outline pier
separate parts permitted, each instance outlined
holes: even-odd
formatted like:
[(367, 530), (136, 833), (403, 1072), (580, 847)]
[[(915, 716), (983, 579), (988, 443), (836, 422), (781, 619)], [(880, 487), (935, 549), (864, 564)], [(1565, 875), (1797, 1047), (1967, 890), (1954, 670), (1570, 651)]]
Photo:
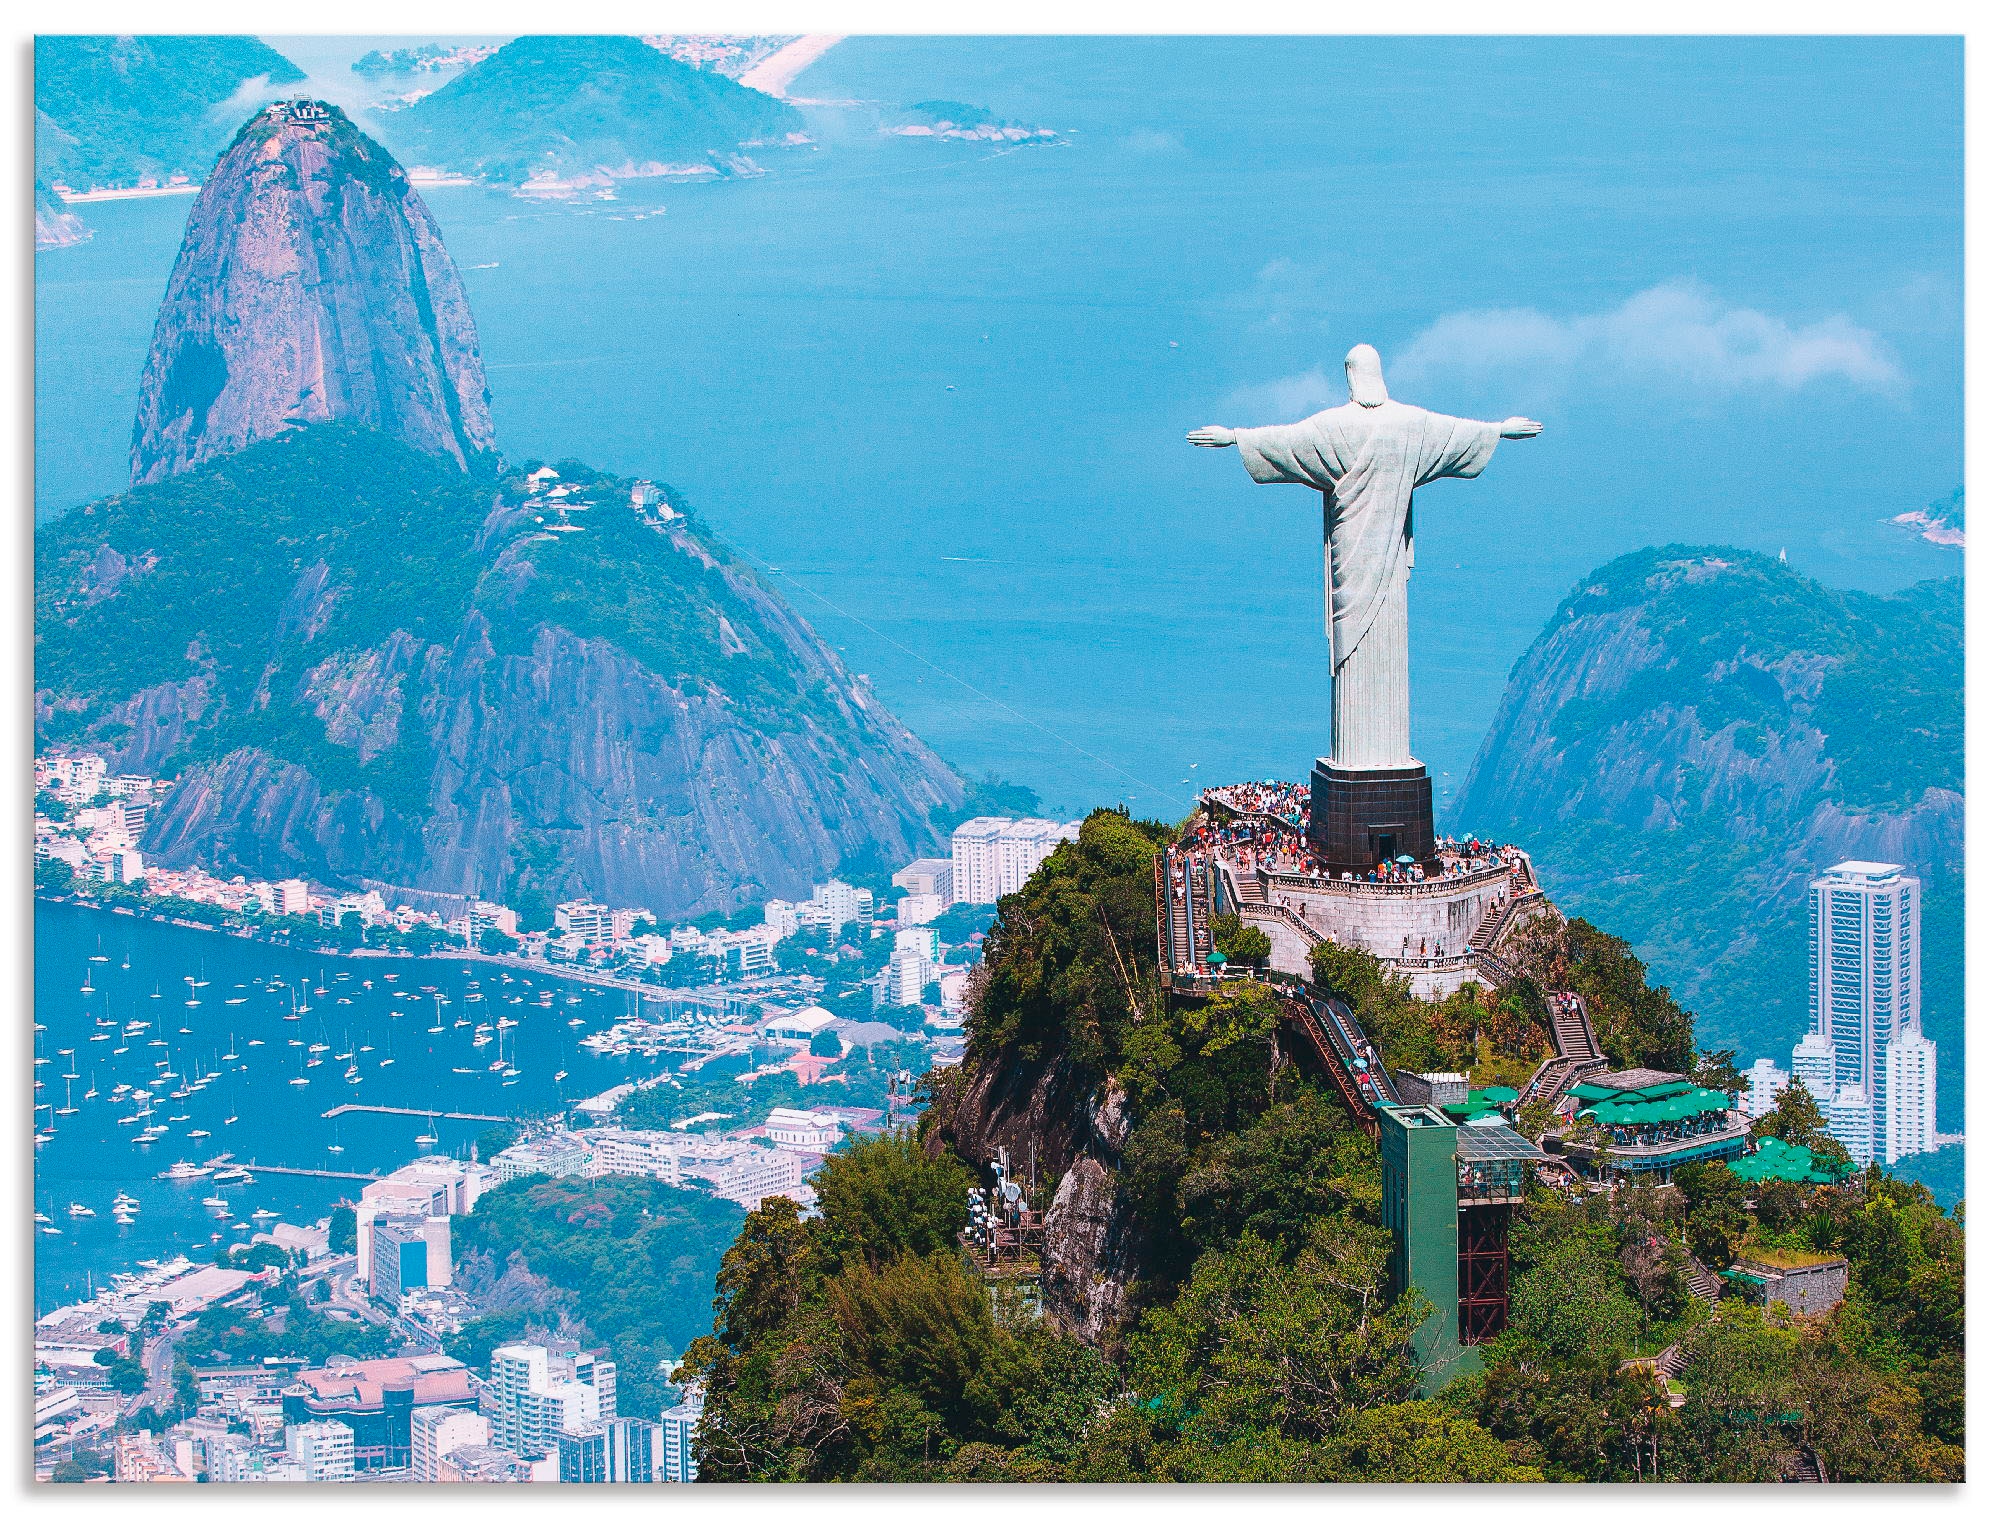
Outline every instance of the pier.
[(354, 1172), (326, 1169), (272, 1165), (243, 1162), (238, 1167), (256, 1174), (271, 1174), (297, 1176), (324, 1179), (371, 1181), (383, 1178), (379, 1172)]
[(518, 1120), (514, 1117), (466, 1112), (412, 1108), (396, 1106), (349, 1103), (335, 1106), (323, 1113), (323, 1118), (329, 1119), (356, 1112), (420, 1117), (434, 1119), (462, 1120), (495, 1123), (506, 1123)]

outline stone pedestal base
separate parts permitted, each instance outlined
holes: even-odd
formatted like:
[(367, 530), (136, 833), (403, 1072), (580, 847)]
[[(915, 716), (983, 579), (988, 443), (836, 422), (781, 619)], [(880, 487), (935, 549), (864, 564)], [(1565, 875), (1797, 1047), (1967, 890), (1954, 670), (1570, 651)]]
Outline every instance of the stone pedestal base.
[(1406, 854), (1425, 865), (1435, 857), (1432, 782), (1423, 764), (1400, 770), (1340, 770), (1323, 758), (1315, 763), (1311, 781), (1311, 833), (1333, 869), (1361, 871), (1372, 868), (1379, 862)]

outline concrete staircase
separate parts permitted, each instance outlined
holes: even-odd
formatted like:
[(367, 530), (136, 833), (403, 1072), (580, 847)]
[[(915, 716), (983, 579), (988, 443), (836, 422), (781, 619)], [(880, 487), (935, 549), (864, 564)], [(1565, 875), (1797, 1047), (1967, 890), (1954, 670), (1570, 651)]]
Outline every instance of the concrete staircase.
[(1721, 1300), (1721, 1280), (1697, 1260), (1691, 1258), (1683, 1264), (1680, 1272), (1691, 1295), (1700, 1299), (1712, 1306)]
[(1580, 1062), (1603, 1062), (1603, 1056), (1581, 996), (1574, 992), (1556, 992), (1547, 999), (1552, 1038), (1558, 1056)]

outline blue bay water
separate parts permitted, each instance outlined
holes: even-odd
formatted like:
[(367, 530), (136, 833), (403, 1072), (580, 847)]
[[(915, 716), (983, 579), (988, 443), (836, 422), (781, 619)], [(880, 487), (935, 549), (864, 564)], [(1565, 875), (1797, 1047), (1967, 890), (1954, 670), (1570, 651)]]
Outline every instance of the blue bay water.
[[(325, 1216), (334, 1199), (356, 1197), (362, 1182), (262, 1174), (246, 1186), (160, 1179), (170, 1164), (224, 1152), (255, 1163), (356, 1173), (382, 1172), (425, 1151), (415, 1140), (432, 1126), (425, 1118), (374, 1113), (323, 1115), (340, 1104), (361, 1104), (517, 1117), (548, 1111), (648, 1070), (644, 1060), (589, 1055), (576, 1044), (630, 1008), (630, 994), (458, 960), (334, 958), (67, 905), (35, 904), (35, 989), (37, 1077), (36, 1124), (57, 1134), (35, 1151), (34, 1202), (59, 1233), (36, 1232), (36, 1311), (82, 1296), (87, 1285), (144, 1258), (207, 1257), (220, 1241), (247, 1242), (252, 1233), (211, 1221), (201, 1199), (222, 1193), (238, 1221), (263, 1208), (300, 1225)], [(222, 1077), (186, 1099), (172, 1099), (178, 1078), (157, 1087), (152, 1123), (170, 1130), (148, 1147), (131, 1141), (148, 1123), (121, 1123), (137, 1106), (111, 1099), (117, 1084), (146, 1087), (165, 1059), (174, 1077), (219, 1069)], [(434, 1152), (463, 1155), (507, 1129), (474, 1121), (438, 1119)], [(504, 1016), (519, 1024), (506, 1032), (506, 1055), (520, 1075), (508, 1083), (489, 1067), (501, 1043), (472, 1048), (476, 1025)], [(141, 1202), (138, 1221), (121, 1227), (110, 1204), (121, 1188)], [(351, 1050), (362, 1081), (350, 1085), (335, 1054)], [(445, 993), (444, 1029), (435, 1032), (435, 1003), (425, 984)], [(331, 1049), (316, 1068), (305, 1063), (314, 1042)], [(72, 1219), (66, 1209), (79, 1201), (96, 1216)], [(152, 1024), (127, 1038), (123, 1029), (136, 1020)], [(554, 992), (551, 1008), (537, 1004), (542, 990)]]

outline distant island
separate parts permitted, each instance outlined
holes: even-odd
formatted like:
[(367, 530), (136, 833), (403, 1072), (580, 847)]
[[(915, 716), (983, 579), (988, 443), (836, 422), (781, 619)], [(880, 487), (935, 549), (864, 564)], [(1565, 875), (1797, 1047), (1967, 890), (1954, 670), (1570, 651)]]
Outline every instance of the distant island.
[(1062, 135), (1054, 129), (1003, 119), (984, 107), (957, 101), (933, 100), (911, 104), (898, 114), (895, 123), (882, 126), (884, 135), (1009, 143), (1058, 142)]
[(484, 60), (498, 51), (498, 45), (465, 45), (423, 44), (413, 47), (387, 51), (376, 49), (365, 54), (351, 65), (352, 71), (366, 76), (392, 75), (400, 73), (431, 72), (468, 67)]
[(757, 166), (742, 156), (744, 148), (804, 145), (804, 120), (793, 106), (628, 36), (520, 37), (384, 123), (385, 133), (404, 162), (468, 174), (486, 182), (557, 194), (606, 189), (618, 178), (708, 176), (754, 172)]

